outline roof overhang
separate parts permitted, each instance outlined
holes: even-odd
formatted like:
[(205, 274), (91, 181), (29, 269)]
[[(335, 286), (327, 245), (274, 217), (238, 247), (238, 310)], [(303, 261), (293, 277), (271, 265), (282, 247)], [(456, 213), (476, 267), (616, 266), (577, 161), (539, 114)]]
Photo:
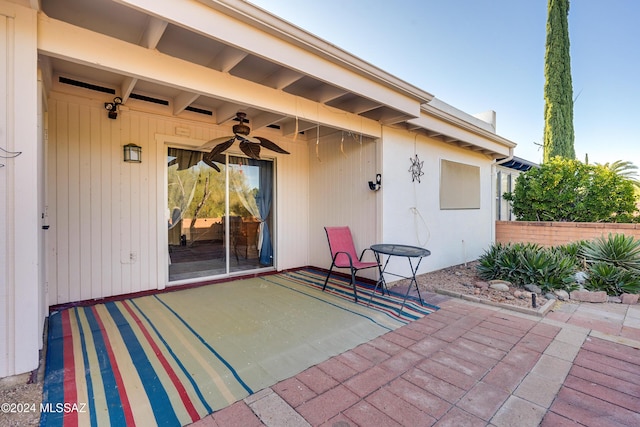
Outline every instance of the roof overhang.
[(452, 145), (484, 154), (494, 160), (510, 156), (516, 144), (496, 134), (489, 123), (484, 122), (474, 117), (461, 112), (434, 98), (431, 103), (423, 105), (421, 109), (421, 117), (407, 121), (408, 128), (413, 131)]
[(252, 119), (251, 129), (267, 126), (279, 128), (285, 135), (308, 133), (315, 136), (343, 130), (374, 138), (381, 138), (383, 126), (401, 126), (459, 146), (482, 152), (494, 158), (503, 157), (515, 145), (486, 129), (472, 116), (452, 112), (430, 94), (247, 2), (238, 0), (41, 0), (38, 18), (38, 49), (47, 89), (61, 76), (110, 86), (126, 101), (135, 93), (164, 100), (174, 115), (179, 116), (189, 109), (208, 111), (214, 123), (222, 124), (234, 119), (236, 111), (246, 111)]

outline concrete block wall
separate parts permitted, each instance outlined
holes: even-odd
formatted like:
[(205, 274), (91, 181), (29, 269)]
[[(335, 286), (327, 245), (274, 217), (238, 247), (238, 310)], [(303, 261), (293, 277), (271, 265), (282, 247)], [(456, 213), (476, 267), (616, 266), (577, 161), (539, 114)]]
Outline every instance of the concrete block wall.
[(518, 221), (496, 221), (496, 232), (495, 239), (496, 243), (535, 243), (545, 246), (555, 246), (581, 240), (589, 240), (610, 234), (623, 234), (632, 236), (636, 239), (640, 239), (640, 224), (593, 223), (561, 222), (540, 222)]

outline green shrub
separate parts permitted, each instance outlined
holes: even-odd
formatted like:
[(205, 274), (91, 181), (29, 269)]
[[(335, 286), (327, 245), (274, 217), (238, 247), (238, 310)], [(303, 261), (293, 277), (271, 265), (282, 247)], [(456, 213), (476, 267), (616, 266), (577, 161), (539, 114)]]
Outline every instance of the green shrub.
[(566, 244), (553, 247), (550, 249), (560, 254), (566, 255), (576, 260), (576, 265), (579, 266), (583, 265), (584, 258), (582, 254), (583, 247), (589, 242), (585, 240), (575, 242), (571, 242)]
[(623, 293), (640, 293), (640, 242), (632, 237), (621, 234), (610, 234), (606, 237), (597, 238), (585, 244), (582, 248), (581, 253), (588, 267), (588, 276), (584, 286), (590, 290), (604, 290), (609, 295), (619, 295)]
[(623, 293), (629, 293), (636, 294), (640, 292), (640, 276), (633, 271), (628, 270), (610, 263), (601, 262), (597, 262), (589, 265), (588, 278), (585, 284), (585, 288), (594, 291), (606, 291), (607, 295), (619, 295)]
[(640, 293), (640, 241), (622, 234), (611, 235), (588, 241), (581, 241), (549, 248), (530, 243), (496, 244), (487, 249), (480, 258), (477, 270), (479, 277), (485, 280), (499, 279), (508, 281), (517, 286), (536, 284), (545, 292), (561, 289), (569, 291), (576, 289), (575, 272), (582, 270), (587, 273), (585, 288), (595, 291), (604, 290), (609, 295), (619, 295), (623, 293)]
[(631, 236), (626, 236), (623, 234), (610, 234), (606, 237), (600, 237), (586, 243), (582, 248), (581, 252), (588, 264), (600, 262), (608, 263), (628, 270), (635, 270), (640, 272), (640, 240), (636, 240)]
[(528, 250), (522, 252), (520, 256), (521, 264), (519, 271), (520, 273), (516, 283), (521, 285), (530, 284), (535, 284), (541, 288), (544, 293), (558, 289), (563, 289), (569, 291), (573, 290), (576, 267), (575, 259), (551, 249), (545, 249), (536, 251)]
[(522, 221), (559, 221), (582, 222), (632, 222), (637, 211), (634, 186), (631, 180), (604, 166), (587, 164), (575, 160), (556, 157), (545, 162), (538, 168), (533, 168), (519, 175), (513, 192), (503, 194), (505, 199), (511, 201), (514, 214)]
[(559, 250), (551, 249), (546, 249), (539, 245), (530, 243), (516, 243), (504, 245), (500, 244), (493, 245), (480, 257), (477, 271), (480, 278), (484, 280), (493, 280), (497, 279), (506, 280), (517, 286), (523, 286), (527, 284), (536, 284), (544, 291), (549, 291), (555, 289), (563, 289), (570, 290), (574, 282), (574, 274), (576, 270), (577, 258)]
[(512, 281), (517, 280), (520, 274), (519, 270), (521, 263), (520, 254), (525, 251), (537, 251), (543, 249), (539, 245), (528, 243), (516, 243), (504, 245), (500, 244), (493, 245), (479, 258), (478, 273), (479, 277), (485, 280), (491, 280), (498, 279)]
[(499, 260), (506, 247), (501, 244), (494, 244), (488, 248), (478, 260), (478, 265), (477, 270), (479, 277), (485, 280), (493, 280), (501, 276), (501, 267), (499, 263)]

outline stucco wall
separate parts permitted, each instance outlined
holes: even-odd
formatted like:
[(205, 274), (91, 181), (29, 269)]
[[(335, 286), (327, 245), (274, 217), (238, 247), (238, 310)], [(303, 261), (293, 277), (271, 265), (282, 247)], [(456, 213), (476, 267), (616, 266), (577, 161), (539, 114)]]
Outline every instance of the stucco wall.
[(582, 240), (588, 240), (610, 234), (623, 234), (632, 236), (636, 239), (640, 238), (640, 224), (587, 223), (563, 222), (539, 222), (517, 221), (496, 221), (496, 243), (506, 243), (527, 242), (536, 243), (545, 246), (555, 246)]
[[(421, 263), (420, 272), (431, 271), (475, 259), (486, 249), (492, 240), (492, 210), (494, 204), (491, 177), (491, 160), (481, 154), (453, 146), (431, 138), (397, 130), (385, 128), (383, 139), (383, 187), (381, 191), (383, 198), (382, 218), (383, 230), (382, 241), (386, 243), (400, 243), (425, 247), (433, 253)], [(480, 167), (480, 209), (442, 210), (439, 204), (440, 178), (440, 163), (442, 159)], [(409, 168), (416, 153), (422, 163), (424, 173), (419, 182), (413, 181)], [(406, 274), (410, 272), (406, 259), (393, 260), (396, 264), (395, 269)]]

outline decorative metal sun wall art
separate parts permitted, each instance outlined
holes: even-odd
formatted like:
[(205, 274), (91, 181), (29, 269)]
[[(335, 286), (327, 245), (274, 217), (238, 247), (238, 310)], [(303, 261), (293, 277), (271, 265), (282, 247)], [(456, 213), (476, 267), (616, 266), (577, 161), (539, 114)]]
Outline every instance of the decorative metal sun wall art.
[(419, 160), (418, 154), (415, 154), (414, 158), (410, 158), (411, 166), (408, 171), (411, 173), (412, 178), (412, 182), (417, 181), (419, 184), (421, 181), (421, 176), (425, 174), (422, 170), (424, 162)]

